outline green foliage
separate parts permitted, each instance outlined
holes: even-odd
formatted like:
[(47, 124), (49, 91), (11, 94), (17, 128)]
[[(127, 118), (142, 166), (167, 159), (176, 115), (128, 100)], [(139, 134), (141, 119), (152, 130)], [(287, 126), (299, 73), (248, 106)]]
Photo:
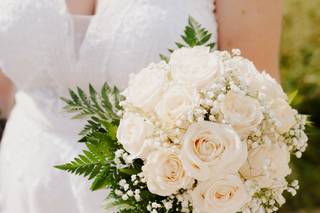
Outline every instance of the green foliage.
[[(184, 34), (180, 37), (182, 38), (182, 42), (177, 42), (175, 43), (178, 49), (179, 48), (186, 47), (205, 46), (209, 47), (211, 50), (215, 47), (215, 43), (210, 41), (212, 35), (206, 28), (202, 27), (200, 23), (198, 23), (195, 19), (190, 16), (188, 19), (188, 24), (185, 29)], [(168, 62), (170, 58), (160, 53), (160, 57), (163, 61)], [(172, 49), (168, 49), (168, 50), (171, 54), (174, 50)]]
[(58, 169), (64, 170), (73, 174), (80, 175), (94, 181), (93, 182), (91, 188), (93, 190), (97, 190), (105, 187), (114, 184), (116, 180), (110, 176), (110, 172), (113, 165), (113, 160), (115, 155), (115, 151), (121, 148), (121, 146), (116, 138), (116, 134), (117, 128), (120, 118), (116, 113), (121, 109), (120, 102), (123, 98), (116, 87), (112, 89), (106, 84), (102, 87), (101, 94), (98, 94), (91, 84), (89, 87), (89, 96), (81, 89), (77, 87), (77, 91), (69, 90), (70, 98), (62, 98), (66, 104), (65, 109), (69, 112), (75, 113), (74, 119), (88, 118), (88, 122), (81, 134), (84, 137), (79, 141), (85, 143), (87, 150), (83, 150), (83, 154), (81, 154), (72, 161), (63, 165), (54, 166)]
[(73, 173), (77, 175), (82, 175), (85, 177), (89, 176), (89, 180), (96, 176), (99, 171), (100, 173), (101, 168), (104, 163), (100, 162), (99, 157), (94, 154), (94, 153), (84, 150), (84, 154), (76, 158), (71, 162), (64, 165), (56, 166), (56, 168), (67, 171), (71, 173)]
[(294, 100), (297, 96), (298, 94), (298, 90), (295, 90), (295, 91), (289, 94), (288, 97), (288, 103), (291, 104), (292, 104)]
[(79, 119), (87, 117), (91, 115), (95, 115), (102, 119), (107, 120), (119, 120), (119, 116), (116, 115), (117, 110), (121, 110), (119, 103), (123, 98), (120, 93), (117, 87), (111, 88), (106, 84), (103, 85), (100, 96), (93, 87), (92, 85), (89, 85), (89, 95), (86, 94), (82, 89), (78, 87), (76, 91), (69, 89), (70, 99), (60, 98), (67, 104), (64, 108), (67, 112), (76, 113), (73, 119)]
[(110, 88), (108, 84), (104, 84), (99, 95), (92, 85), (89, 85), (89, 93), (88, 95), (79, 87), (74, 91), (70, 89), (69, 90), (70, 99), (64, 98), (60, 98), (67, 104), (64, 108), (66, 111), (75, 114), (73, 117), (75, 119), (81, 119), (85, 118), (88, 119), (87, 124), (84, 129), (80, 134), (82, 135), (86, 135), (102, 128), (106, 128), (109, 123), (118, 124), (120, 119), (120, 117), (116, 114), (122, 109), (120, 103), (124, 98), (120, 93), (117, 87)]
[(184, 35), (181, 36), (183, 40), (186, 43), (182, 43), (176, 42), (177, 48), (186, 47), (203, 46), (207, 46), (211, 48), (211, 49), (214, 48), (215, 44), (210, 42), (210, 37), (211, 39), (212, 34), (207, 31), (206, 28), (202, 27), (201, 24), (197, 22), (194, 18), (190, 17), (189, 16), (188, 23), (188, 27), (187, 25), (184, 31)]
[(284, 15), (281, 54), (281, 66), (282, 80), (285, 90), (289, 92), (297, 90), (299, 91), (292, 103), (300, 112), (311, 115), (312, 126), (308, 128), (309, 146), (301, 159), (297, 160), (293, 159), (293, 177), (300, 180), (300, 189), (295, 197), (289, 198), (281, 212), (292, 212), (303, 209), (307, 212), (316, 212), (316, 209), (320, 209), (320, 187), (319, 183), (320, 177), (320, 142), (320, 109), (319, 111), (320, 102), (320, 28), (314, 26), (318, 26), (320, 22), (320, 13), (318, 12), (320, 7), (320, 1), (316, 0), (284, 0)]

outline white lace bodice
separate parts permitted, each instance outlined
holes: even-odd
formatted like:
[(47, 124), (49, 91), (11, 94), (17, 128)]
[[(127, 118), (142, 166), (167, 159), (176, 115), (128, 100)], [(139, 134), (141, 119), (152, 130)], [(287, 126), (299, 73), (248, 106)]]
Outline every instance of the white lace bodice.
[(129, 73), (137, 71), (148, 63), (159, 60), (158, 53), (166, 53), (168, 48), (174, 46), (174, 41), (179, 40), (179, 36), (187, 22), (187, 18), (190, 14), (213, 32), (217, 31), (213, 14), (213, 0), (101, 0), (97, 13), (92, 19), (79, 51), (75, 51), (74, 44), (74, 25), (72, 19), (66, 8), (65, 0), (1, 0), (0, 5), (0, 63), (4, 71), (15, 83), (19, 90), (27, 90), (43, 88), (49, 88), (57, 91), (78, 85), (87, 87), (89, 81), (97, 86), (106, 81), (115, 84), (123, 88), (126, 84)]

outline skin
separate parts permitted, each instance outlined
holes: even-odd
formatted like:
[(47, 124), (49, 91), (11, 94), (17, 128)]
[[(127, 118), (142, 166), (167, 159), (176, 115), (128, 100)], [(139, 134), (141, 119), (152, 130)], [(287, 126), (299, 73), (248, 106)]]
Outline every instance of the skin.
[(97, 0), (66, 0), (70, 13), (74, 14), (87, 15), (92, 15), (95, 13), (96, 3)]
[(279, 72), (279, 49), (281, 29), (282, 11), (282, 0), (216, 0), (216, 14), (219, 26), (218, 34), (219, 42), (218, 40), (219, 49), (224, 50), (230, 50), (235, 48), (239, 48), (244, 56), (253, 61), (259, 70), (264, 70), (267, 72), (277, 80), (280, 81)]
[[(265, 70), (279, 81), (279, 67), (278, 67), (280, 35), (281, 31), (281, 13), (282, 7), (281, 0), (216, 0), (216, 14), (219, 25), (219, 39), (218, 43), (221, 50), (230, 50), (236, 48), (241, 49), (243, 56), (247, 57), (255, 63), (260, 70)], [(0, 67), (0, 108), (3, 113), (0, 116), (6, 117), (13, 105), (14, 101), (13, 95), (14, 87), (11, 81), (2, 73)], [(70, 13), (84, 15), (94, 15), (99, 0), (66, 0)]]
[(12, 83), (1, 71), (1, 68), (0, 71), (0, 118), (6, 118), (8, 115), (10, 110), (14, 104), (14, 100), (13, 95), (14, 91), (14, 87)]

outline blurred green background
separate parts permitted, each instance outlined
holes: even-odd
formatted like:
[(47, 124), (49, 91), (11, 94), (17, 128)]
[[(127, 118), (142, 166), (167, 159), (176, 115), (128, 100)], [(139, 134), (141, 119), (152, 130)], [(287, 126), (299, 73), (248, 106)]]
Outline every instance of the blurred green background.
[(285, 196), (289, 199), (286, 204), (281, 210), (281, 212), (304, 212), (311, 213), (320, 212), (320, 0), (284, 0), (284, 15), (281, 54), (281, 69), (282, 83), (285, 89), (289, 93), (298, 90), (299, 94), (294, 103), (301, 113), (311, 114), (311, 118), (314, 123), (313, 127), (308, 129), (309, 141), (309, 146), (302, 159), (298, 160), (293, 160), (293, 176), (299, 179), (300, 183), (300, 189), (295, 197)]

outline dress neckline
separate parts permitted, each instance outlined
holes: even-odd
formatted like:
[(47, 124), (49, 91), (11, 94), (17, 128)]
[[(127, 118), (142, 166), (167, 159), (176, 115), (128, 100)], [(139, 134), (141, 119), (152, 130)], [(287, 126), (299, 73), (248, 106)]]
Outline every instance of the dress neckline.
[(84, 34), (85, 35), (88, 28), (93, 17), (94, 16), (80, 15), (71, 15), (72, 19), (73, 23), (72, 22), (73, 28), (74, 33), (76, 33), (80, 32)]
[(82, 41), (77, 48), (74, 47), (74, 54), (76, 57), (78, 61), (80, 56), (83, 48), (82, 48), (86, 42), (88, 38), (87, 38), (90, 31), (91, 26), (94, 21), (93, 20), (97, 18), (99, 15), (101, 4), (97, 4), (95, 10), (95, 14), (91, 15), (75, 14), (70, 13), (68, 9), (68, 6), (66, 0), (62, 0), (65, 9), (64, 10), (64, 14), (66, 17), (68, 21), (69, 25), (69, 29), (71, 29), (71, 35), (73, 39), (76, 37), (77, 31), (75, 20), (82, 19), (84, 20), (82, 21), (88, 20), (88, 24), (86, 25), (86, 29), (83, 35)]
[(89, 15), (75, 14), (70, 14), (70, 16), (75, 17), (88, 18), (92, 18), (97, 15)]
[[(78, 54), (80, 53), (80, 49), (84, 41), (84, 39), (87, 33), (88, 27), (90, 24), (92, 17), (93, 16), (79, 15), (72, 15), (73, 23), (72, 22), (73, 28), (73, 36), (74, 50), (76, 54)], [(79, 56), (77, 55), (76, 55), (77, 57)]]

